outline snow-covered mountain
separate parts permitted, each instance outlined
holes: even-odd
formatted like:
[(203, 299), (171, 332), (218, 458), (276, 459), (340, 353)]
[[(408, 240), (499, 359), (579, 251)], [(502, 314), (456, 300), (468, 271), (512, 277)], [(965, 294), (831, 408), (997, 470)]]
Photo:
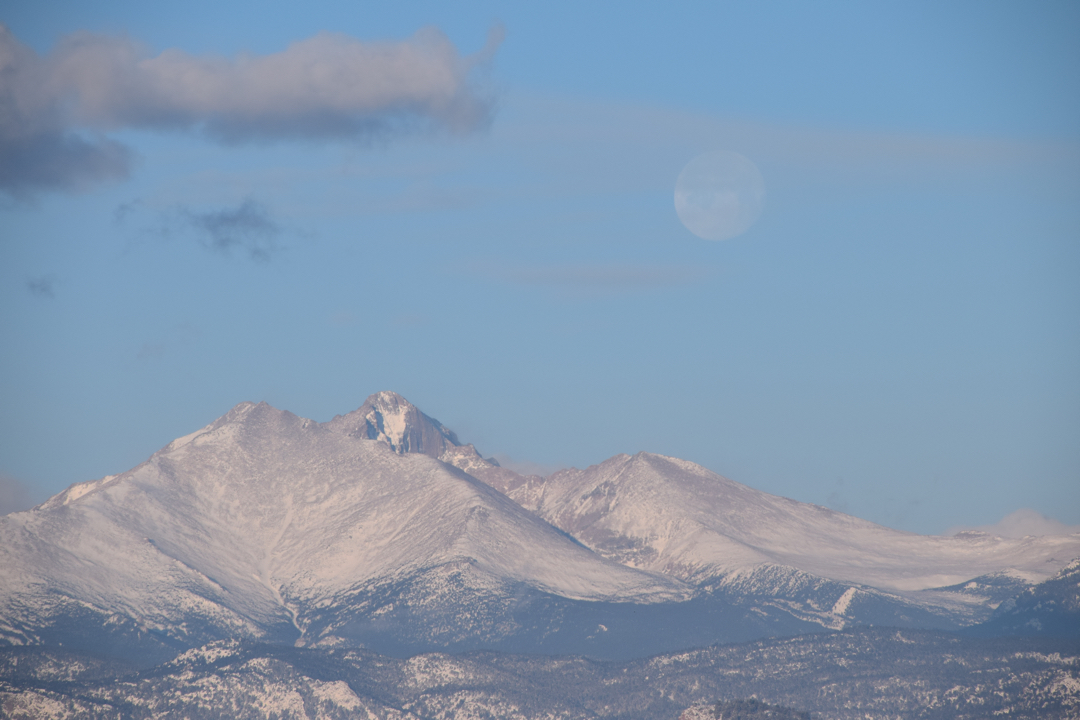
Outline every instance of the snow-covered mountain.
[(990, 620), (967, 630), (970, 635), (987, 636), (1017, 634), (1038, 635), (1052, 637), (1080, 637), (1080, 557), (1064, 568), (1052, 578), (1027, 589), (1018, 595), (1009, 598), (998, 607)]
[[(1080, 534), (1006, 539), (982, 533), (964, 533), (954, 536), (927, 536), (893, 530), (830, 509), (764, 493), (732, 481), (687, 461), (641, 452), (635, 456), (619, 455), (584, 470), (570, 468), (543, 478), (508, 478), (504, 469), (473, 473), (601, 554), (624, 565), (676, 577), (694, 585), (711, 584), (792, 598), (806, 596), (806, 610), (825, 609), (836, 615), (858, 618), (858, 606), (893, 599), (941, 613), (985, 617), (1001, 599), (993, 590), (1004, 585), (1014, 590), (1047, 579), (1080, 553)], [(825, 579), (848, 586), (830, 608), (814, 603), (810, 586)], [(970, 587), (948, 587), (979, 579)]]
[(219, 639), (238, 637), (306, 646), (361, 645), (389, 653), (475, 648), (630, 657), (698, 645), (870, 623), (915, 627), (959, 628), (985, 618), (996, 606), (1056, 572), (1080, 554), (1080, 536), (1008, 540), (975, 533), (948, 538), (901, 533), (830, 510), (755, 491), (688, 462), (645, 453), (617, 456), (595, 467), (560, 471), (546, 478), (521, 476), (484, 457), (395, 393), (378, 393), (353, 412), (320, 424), (262, 404), (242, 403), (213, 423), (166, 446), (144, 463), (123, 474), (73, 486), (33, 510), (0, 518), (0, 641), (7, 644), (67, 644), (158, 659)]
[(531, 598), (583, 601), (657, 602), (684, 599), (691, 591), (680, 581), (607, 561), (476, 479), (425, 454), (399, 454), (416, 436), (409, 427), (390, 428), (389, 440), (352, 436), (371, 404), (357, 412), (322, 425), (263, 404), (242, 403), (211, 425), (173, 442), (130, 472), (74, 486), (35, 509), (0, 518), (0, 633), (9, 642), (34, 642), (63, 634), (67, 628), (52, 625), (83, 613), (136, 634), (149, 633), (182, 645), (237, 635), (305, 643), (335, 634), (394, 633), (395, 593), (412, 592), (412, 615), (425, 608), (448, 624), (447, 636), (455, 640), (463, 629), (490, 640), (517, 632), (503, 612), (483, 616), (485, 601), (502, 603), (507, 592), (520, 604)]

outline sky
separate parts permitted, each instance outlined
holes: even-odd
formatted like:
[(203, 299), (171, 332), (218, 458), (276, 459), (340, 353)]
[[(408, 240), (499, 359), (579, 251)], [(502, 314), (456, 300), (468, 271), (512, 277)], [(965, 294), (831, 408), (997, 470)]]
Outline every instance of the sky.
[[(596, 464), (615, 454), (647, 451), (684, 458), (755, 488), (922, 534), (992, 525), (1006, 516), (1080, 525), (1080, 35), (1080, 5), (1069, 2), (380, 3), (376, 2), (3, 2), (0, 9), (0, 222), (0, 511), (28, 506), (75, 483), (125, 471), (243, 401), (263, 401), (320, 422), (353, 410), (376, 391), (394, 390), (504, 464), (533, 471)], [(673, 195), (684, 166), (707, 153), (743, 156), (760, 172), (765, 198), (755, 223), (729, 240), (702, 240), (680, 222)]]

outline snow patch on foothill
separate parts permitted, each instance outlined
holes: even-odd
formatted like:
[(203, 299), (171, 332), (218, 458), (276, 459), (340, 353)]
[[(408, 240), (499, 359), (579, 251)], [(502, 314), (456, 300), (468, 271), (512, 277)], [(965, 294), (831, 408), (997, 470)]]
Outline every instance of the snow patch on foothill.
[(846, 613), (851, 602), (857, 592), (857, 588), (848, 588), (838, 599), (832, 608), (830, 612), (835, 615), (843, 615)]

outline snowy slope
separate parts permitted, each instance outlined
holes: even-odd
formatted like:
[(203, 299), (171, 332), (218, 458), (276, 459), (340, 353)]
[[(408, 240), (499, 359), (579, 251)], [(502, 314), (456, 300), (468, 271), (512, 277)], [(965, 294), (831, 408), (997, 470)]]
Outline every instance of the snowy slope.
[[(378, 435), (402, 453), (411, 447), (456, 466), (500, 491), (608, 558), (629, 566), (665, 574), (702, 588), (721, 588), (730, 598), (757, 602), (759, 611), (788, 613), (794, 618), (837, 629), (853, 622), (943, 627), (985, 620), (1001, 601), (1050, 576), (1080, 552), (1080, 536), (1004, 539), (974, 532), (952, 537), (923, 536), (896, 531), (838, 512), (757, 491), (682, 460), (643, 453), (633, 456), (620, 455), (585, 470), (567, 469), (546, 477), (522, 476), (481, 457), (472, 445), (462, 445), (454, 434), (394, 393), (379, 393), (348, 417), (364, 418), (359, 432), (375, 438), (375, 428), (409, 428), (416, 440)], [(334, 418), (338, 427), (356, 427), (357, 419)]]
[[(71, 488), (32, 511), (0, 517), (0, 615), (6, 619), (0, 631), (14, 642), (33, 641), (50, 614), (75, 606), (186, 642), (235, 634), (292, 640), (304, 632), (308, 616), (374, 587), (420, 575), (446, 578), (435, 570), (464, 563), (479, 584), (517, 583), (531, 590), (573, 600), (661, 601), (684, 597), (688, 591), (679, 581), (627, 568), (599, 557), (471, 476), (423, 454), (398, 454), (383, 441), (359, 438), (262, 404), (243, 403), (209, 426), (174, 442), (128, 473)], [(426, 596), (446, 599), (453, 586)]]
[(1080, 553), (1080, 535), (1007, 540), (973, 532), (949, 538), (898, 532), (837, 512), (756, 491), (685, 461), (649, 454), (621, 455), (584, 470), (568, 469), (544, 478), (518, 475), (483, 457), (444, 426), (394, 393), (377, 393), (356, 411), (321, 424), (268, 406), (243, 403), (207, 427), (175, 441), (129, 472), (73, 486), (31, 511), (0, 517), (0, 644), (80, 642), (121, 656), (136, 647), (147, 661), (219, 638), (244, 637), (307, 645), (362, 645), (401, 655), (433, 649), (499, 648), (519, 652), (573, 652), (611, 658), (858, 624), (954, 629), (986, 619), (998, 605), (1059, 570)]
[(764, 493), (731, 481), (690, 462), (641, 452), (635, 456), (620, 455), (584, 470), (566, 469), (545, 478), (530, 478), (492, 483), (507, 495), (604, 555), (629, 566), (664, 573), (696, 584), (721, 576), (732, 582), (764, 565), (788, 566), (817, 577), (904, 594), (947, 586), (994, 573), (1004, 573), (1030, 583), (1046, 579), (1080, 554), (1080, 535), (1007, 539), (970, 532), (953, 537), (925, 536), (893, 530), (830, 509)]

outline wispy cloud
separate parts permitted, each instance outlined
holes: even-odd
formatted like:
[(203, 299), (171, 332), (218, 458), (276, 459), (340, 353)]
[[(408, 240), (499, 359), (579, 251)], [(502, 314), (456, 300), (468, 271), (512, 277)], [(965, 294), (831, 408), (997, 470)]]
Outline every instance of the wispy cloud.
[(492, 265), (475, 266), (468, 269), (469, 273), (497, 281), (515, 285), (544, 287), (577, 292), (604, 293), (638, 291), (695, 284), (707, 278), (712, 272), (705, 268), (679, 265), (583, 264), (549, 266), (522, 266), (512, 267)]
[(501, 27), (493, 28), (483, 52), (462, 57), (443, 32), (427, 27), (405, 41), (366, 43), (344, 35), (325, 33), (290, 45), (285, 51), (268, 55), (241, 55), (233, 59), (216, 56), (195, 57), (175, 48), (153, 56), (131, 39), (80, 32), (64, 37), (48, 56), (39, 56), (0, 24), (0, 188), (12, 194), (39, 189), (67, 189), (106, 179), (124, 177), (130, 170), (131, 152), (99, 133), (125, 128), (197, 131), (222, 142), (336, 138), (382, 139), (406, 132), (441, 130), (462, 134), (487, 126), (493, 111), (492, 98), (476, 84), (473, 70), (490, 60), (502, 39)]
[(907, 133), (894, 131), (782, 124), (684, 111), (668, 107), (614, 102), (589, 98), (519, 93), (507, 100), (506, 115), (495, 132), (495, 141), (514, 149), (518, 163), (536, 171), (537, 184), (527, 191), (553, 194), (631, 192), (669, 190), (686, 163), (704, 151), (722, 149), (737, 151), (761, 165), (771, 187), (779, 174), (805, 173), (815, 177), (833, 177), (865, 187), (867, 183), (922, 182), (945, 173), (961, 173), (976, 177), (1011, 174), (1023, 169), (1073, 178), (1080, 164), (1080, 144), (1069, 138), (1034, 139)]
[(29, 279), (26, 284), (28, 292), (38, 297), (51, 299), (55, 297), (55, 286), (56, 282), (54, 278), (48, 275)]
[(1080, 526), (1070, 526), (1057, 520), (1044, 515), (1030, 508), (1023, 508), (1007, 515), (996, 524), (972, 527), (959, 527), (950, 529), (946, 534), (951, 535), (964, 531), (980, 531), (1007, 538), (1019, 538), (1031, 536), (1062, 535), (1080, 533)]
[(143, 232), (164, 237), (183, 236), (193, 237), (202, 247), (227, 255), (239, 250), (255, 261), (268, 261), (274, 252), (281, 248), (279, 241), (285, 230), (265, 204), (248, 197), (236, 204), (209, 208), (193, 208), (186, 205), (178, 205), (154, 212), (139, 199), (118, 206), (114, 211), (114, 221), (121, 226), (149, 211), (152, 219)]
[(28, 509), (34, 505), (29, 488), (24, 483), (13, 477), (0, 472), (0, 516)]
[(199, 212), (184, 208), (179, 211), (183, 221), (194, 230), (204, 244), (211, 249), (227, 253), (235, 249), (244, 250), (252, 259), (266, 261), (277, 247), (277, 240), (281, 233), (281, 227), (271, 217), (267, 207), (249, 198), (235, 207)]

